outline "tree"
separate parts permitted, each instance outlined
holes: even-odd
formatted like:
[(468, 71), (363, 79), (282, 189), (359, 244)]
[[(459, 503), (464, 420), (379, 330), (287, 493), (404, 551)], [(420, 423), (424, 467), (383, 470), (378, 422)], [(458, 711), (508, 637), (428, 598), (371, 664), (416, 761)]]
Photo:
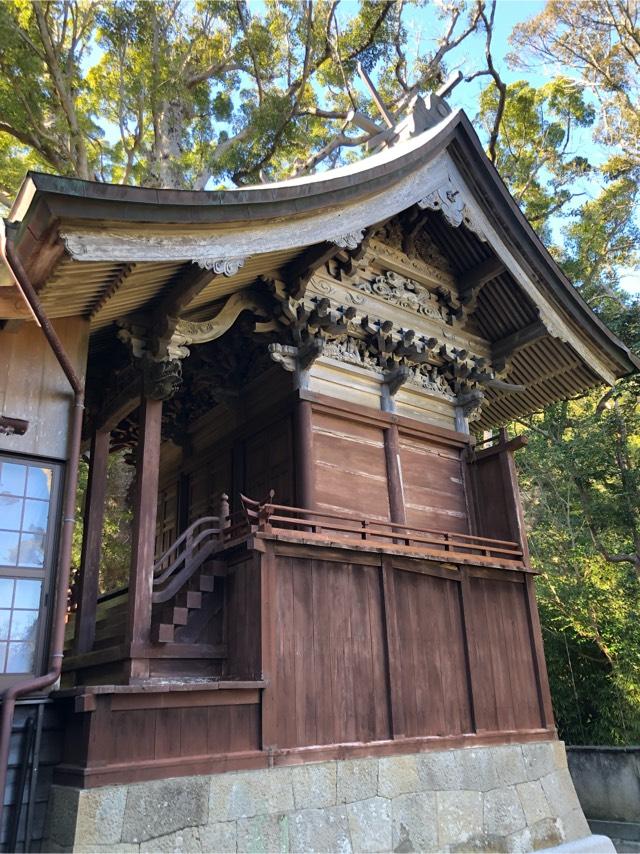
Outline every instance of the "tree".
[[(540, 571), (538, 594), (556, 717), (562, 738), (574, 743), (636, 743), (640, 737), (640, 634), (637, 617), (640, 588), (640, 384), (635, 377), (555, 406), (511, 426), (514, 431), (528, 431), (531, 440), (518, 459), (533, 563)], [(516, 28), (512, 39), (518, 50), (510, 62), (525, 70), (532, 60), (555, 64), (561, 73), (549, 83), (536, 89), (523, 80), (501, 90), (493, 83), (481, 97), (481, 117), (489, 133), (501, 113), (495, 151), (496, 166), (537, 230), (547, 239), (561, 233), (561, 245), (550, 247), (589, 306), (633, 349), (640, 350), (640, 302), (620, 286), (621, 269), (639, 267), (640, 234), (637, 217), (640, 174), (637, 145), (639, 32), (636, 3), (601, 0), (578, 2), (550, 0), (541, 14)], [(575, 130), (590, 131), (601, 146), (596, 162), (575, 153)]]
[(0, 30), (3, 34), (0, 68), (0, 160), (11, 167), (0, 178), (5, 201), (14, 193), (22, 164), (83, 178), (151, 186), (201, 189), (213, 182), (231, 181), (237, 184), (277, 178), (316, 167), (320, 161), (336, 162), (346, 150), (363, 145), (373, 135), (351, 122), (354, 112), (376, 115), (370, 101), (354, 83), (357, 62), (371, 73), (379, 66), (379, 87), (392, 111), (402, 114), (414, 93), (436, 87), (444, 79), (446, 55), (479, 27), (479, 0), (453, 0), (440, 12), (443, 31), (432, 50), (422, 52), (414, 63), (407, 61), (407, 9), (416, 7), (401, 0), (362, 0), (357, 7), (343, 7), (338, 0), (268, 0), (258, 11), (244, 0), (169, 0), (160, 4), (138, 0), (33, 0), (8, 0), (0, 5)]
[(573, 133), (575, 128), (591, 127), (596, 111), (586, 103), (578, 86), (569, 78), (559, 77), (537, 89), (524, 80), (506, 86), (503, 91), (491, 84), (480, 96), (480, 118), (488, 134), (493, 127), (498, 127), (494, 148), (494, 164), (533, 225), (547, 238), (545, 229), (553, 215), (559, 215), (576, 196), (576, 182), (593, 170), (586, 157), (572, 153)]
[(634, 168), (640, 166), (640, 6), (636, 0), (548, 0), (544, 10), (531, 20), (516, 27), (512, 36), (513, 45), (519, 50), (512, 55), (512, 62), (522, 67), (542, 61), (560, 69), (570, 68), (579, 85), (592, 93), (600, 107), (600, 118), (596, 137), (607, 146), (620, 148), (619, 167)]

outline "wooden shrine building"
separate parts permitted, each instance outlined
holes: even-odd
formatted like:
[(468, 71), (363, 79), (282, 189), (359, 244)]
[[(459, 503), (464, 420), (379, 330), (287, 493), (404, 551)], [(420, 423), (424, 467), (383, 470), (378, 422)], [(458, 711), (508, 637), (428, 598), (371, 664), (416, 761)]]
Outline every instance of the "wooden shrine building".
[[(523, 441), (496, 430), (511, 420), (630, 373), (640, 364), (587, 307), (549, 255), (504, 187), (464, 113), (424, 108), (405, 138), (356, 164), (301, 179), (227, 191), (191, 192), (122, 187), (40, 174), (28, 175), (4, 224), (0, 314), (0, 678), (5, 694), (2, 736), (5, 767), (12, 719), (47, 695), (61, 731), (46, 829), (28, 831), (49, 850), (168, 850), (528, 850), (588, 836), (556, 735), (513, 455)], [(126, 447), (135, 470), (131, 555), (124, 588), (100, 590), (99, 575), (108, 454)], [(75, 485), (79, 455), (89, 460), (82, 552), (71, 614), (65, 613)], [(27, 790), (15, 762), (5, 792), (5, 839)]]

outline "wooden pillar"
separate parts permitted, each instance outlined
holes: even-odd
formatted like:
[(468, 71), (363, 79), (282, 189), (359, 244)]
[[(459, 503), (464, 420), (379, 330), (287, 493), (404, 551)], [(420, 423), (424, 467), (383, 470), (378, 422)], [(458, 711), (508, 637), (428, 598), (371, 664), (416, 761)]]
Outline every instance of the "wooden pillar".
[(149, 642), (152, 602), (152, 588), (158, 493), (161, 433), (162, 401), (143, 396), (140, 409), (139, 436), (136, 463), (136, 484), (131, 561), (129, 580), (129, 640), (131, 647), (130, 679), (146, 678), (148, 674), (148, 661), (140, 651)]
[(384, 610), (385, 632), (389, 685), (389, 703), (391, 734), (393, 739), (405, 738), (406, 732), (402, 686), (401, 656), (397, 622), (397, 611), (395, 581), (395, 572), (391, 556), (384, 555), (381, 562), (382, 590)]
[(406, 524), (406, 520), (400, 458), (399, 430), (396, 424), (392, 424), (384, 430), (384, 444), (387, 474), (390, 513), (391, 521), (402, 525)]
[(268, 543), (265, 550), (260, 554), (260, 622), (261, 644), (261, 678), (267, 683), (261, 694), (261, 747), (263, 751), (272, 752), (277, 746), (278, 711), (277, 658), (277, 586), (277, 565), (272, 543)]
[(107, 482), (107, 472), (110, 438), (110, 433), (106, 431), (94, 431), (91, 442), (88, 482), (85, 501), (78, 602), (76, 617), (73, 650), (75, 655), (88, 652), (92, 649), (95, 637), (95, 628), (102, 538)]
[(296, 497), (297, 506), (308, 509), (314, 509), (314, 468), (312, 414), (312, 403), (307, 400), (299, 399), (296, 404), (294, 429), (295, 433)]

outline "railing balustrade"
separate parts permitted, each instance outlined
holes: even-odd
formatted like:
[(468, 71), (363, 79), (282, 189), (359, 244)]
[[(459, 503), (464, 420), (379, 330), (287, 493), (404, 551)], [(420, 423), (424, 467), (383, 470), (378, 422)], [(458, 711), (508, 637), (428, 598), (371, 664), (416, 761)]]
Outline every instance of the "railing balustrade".
[(269, 500), (262, 502), (241, 495), (242, 505), (248, 521), (255, 531), (266, 533), (280, 532), (293, 534), (297, 532), (310, 535), (315, 539), (342, 539), (346, 541), (357, 539), (371, 543), (402, 546), (446, 553), (448, 557), (456, 554), (468, 557), (476, 556), (485, 559), (523, 563), (523, 552), (520, 544), (512, 541), (429, 528), (422, 528), (393, 522), (361, 517), (344, 511), (339, 514), (289, 506), (274, 503), (272, 494)]

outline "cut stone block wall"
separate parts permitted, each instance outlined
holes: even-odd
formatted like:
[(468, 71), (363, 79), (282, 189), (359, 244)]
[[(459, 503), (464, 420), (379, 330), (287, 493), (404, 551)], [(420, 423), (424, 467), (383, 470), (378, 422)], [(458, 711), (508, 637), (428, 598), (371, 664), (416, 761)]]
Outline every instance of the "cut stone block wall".
[(55, 786), (50, 799), (46, 851), (258, 852), (292, 852), (531, 851), (588, 836), (590, 832), (578, 802), (568, 769), (563, 743), (554, 741), (527, 744), (437, 751), (389, 757), (342, 760), (204, 776), (178, 778), (85, 790)]

